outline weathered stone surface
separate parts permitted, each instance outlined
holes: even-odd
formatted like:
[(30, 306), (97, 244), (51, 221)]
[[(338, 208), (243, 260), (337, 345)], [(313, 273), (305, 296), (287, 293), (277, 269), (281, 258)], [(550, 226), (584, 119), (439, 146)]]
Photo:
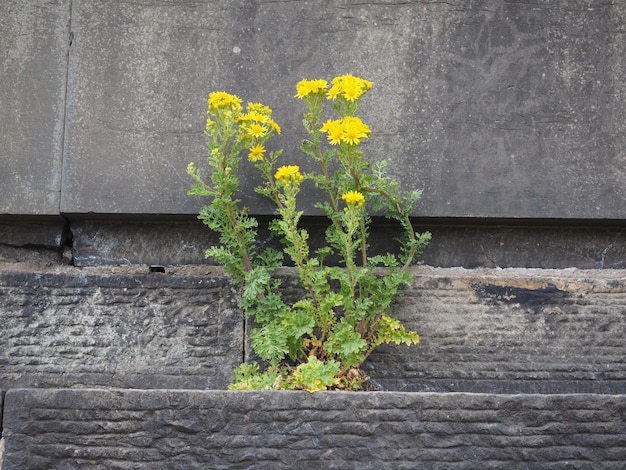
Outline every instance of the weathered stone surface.
[(592, 469), (619, 469), (626, 459), (626, 395), (518, 395), (373, 393), (239, 392), (212, 391), (46, 390), (21, 389), (7, 391), (4, 424), (5, 448), (3, 470), (34, 468), (58, 469), (107, 468), (204, 469), (273, 468), (410, 468), (473, 468), (500, 469), (510, 464), (530, 469), (563, 468)]
[(620, 269), (626, 267), (626, 233), (620, 225), (606, 227), (581, 224), (577, 226), (555, 226), (512, 224), (500, 224), (496, 222), (462, 226), (422, 225), (432, 232), (432, 240), (421, 258), (425, 264), (438, 267), (453, 267), (457, 266), (466, 268), (495, 267), (507, 268), (511, 267), (540, 268)]
[(213, 232), (199, 221), (190, 217), (186, 219), (174, 221), (168, 219), (161, 221), (124, 220), (118, 221), (76, 220), (71, 223), (73, 259), (76, 266), (152, 264), (157, 265), (173, 265), (206, 264), (205, 251), (211, 246), (219, 244), (219, 235)]
[(0, 36), (2, 40), (0, 59), (0, 148), (0, 214), (23, 214), (48, 215), (59, 214), (67, 63), (69, 40), (70, 0), (43, 2), (35, 0), (3, 0), (0, 4)]
[(412, 348), (385, 347), (371, 356), (363, 368), (386, 389), (404, 391), (464, 391), (494, 393), (626, 393), (626, 362), (623, 351), (626, 334), (626, 281), (623, 271), (577, 270), (527, 270), (516, 269), (474, 270), (417, 268), (413, 287), (407, 291), (394, 310), (407, 326), (421, 334), (421, 344)]
[[(626, 267), (626, 232), (620, 226), (527, 226), (516, 224), (444, 225), (431, 221), (416, 221), (414, 225), (418, 231), (432, 231), (433, 239), (419, 260), (427, 265), (437, 267), (463, 267), (468, 268), (491, 267), (567, 268), (601, 269)], [(72, 250), (75, 264), (79, 266), (152, 264), (167, 265), (212, 264), (203, 257), (208, 247), (219, 243), (219, 236), (191, 216), (172, 218), (123, 220), (76, 218), (71, 220)], [(382, 254), (399, 251), (393, 240), (401, 230), (377, 218), (371, 226), (368, 252)], [(312, 251), (325, 243), (326, 220), (304, 217), (300, 225), (309, 232)], [(281, 245), (268, 230), (266, 218), (260, 218), (258, 242), (281, 249)]]
[[(206, 93), (225, 89), (252, 101), (261, 101), (273, 107), (283, 132), (279, 145), (290, 162), (303, 164), (299, 148), (302, 104), (293, 98), (295, 83), (304, 77), (332, 77), (349, 71), (374, 81), (375, 88), (362, 105), (364, 119), (372, 125), (373, 135), (365, 150), (375, 159), (388, 158), (392, 175), (399, 178), (404, 188), (423, 187), (426, 193), (415, 215), (441, 217), (472, 217), (626, 219), (626, 83), (623, 72), (626, 67), (626, 3), (584, 0), (543, 3), (453, 0), (446, 2), (301, 2), (229, 0), (170, 3), (78, 0), (73, 2), (72, 23), (74, 42), (72, 48), (62, 211), (69, 213), (195, 213), (200, 203), (185, 195), (190, 182), (184, 171), (188, 161), (202, 161), (206, 151), (203, 134)], [(271, 213), (273, 208), (252, 191), (257, 177), (246, 173), (243, 198), (255, 213)], [(304, 207), (312, 208), (312, 197), (303, 197)]]
[[(410, 391), (453, 391), (499, 393), (626, 393), (626, 363), (623, 352), (623, 339), (626, 335), (626, 275), (620, 270), (441, 269), (416, 267), (414, 283), (392, 311), (408, 327), (421, 334), (421, 344), (411, 347), (390, 345), (377, 350), (362, 367), (383, 390)], [(227, 279), (212, 267), (165, 268), (166, 274), (151, 273), (146, 266), (129, 268), (86, 268), (58, 267), (54, 271), (34, 273), (6, 270), (0, 273), (0, 313), (3, 319), (0, 338), (0, 387), (47, 386), (112, 386), (146, 388), (225, 388), (233, 379), (232, 370), (250, 350), (245, 351), (243, 317), (236, 307), (236, 294)], [(292, 270), (285, 269), (284, 293), (293, 297), (299, 293)]]
[(38, 247), (59, 249), (66, 243), (69, 234), (66, 220), (59, 216), (54, 217), (0, 217), (0, 245), (16, 247)]
[(233, 379), (233, 370), (242, 360), (243, 325), (241, 313), (234, 306), (230, 283), (222, 276), (179, 275), (151, 273), (146, 266), (143, 272), (106, 273), (64, 268), (49, 272), (0, 272), (0, 314), (2, 321), (0, 340), (0, 387), (115, 386), (137, 388), (225, 388)]
[[(626, 335), (626, 278), (623, 271), (573, 270), (485, 269), (471, 270), (421, 267), (414, 270), (415, 279), (412, 287), (405, 290), (404, 295), (393, 308), (393, 313), (408, 328), (421, 334), (421, 344), (412, 347), (389, 345), (378, 348), (363, 365), (363, 369), (382, 390), (499, 393), (626, 393), (626, 361), (623, 356), (623, 339)], [(296, 282), (285, 279), (283, 291), (288, 295), (297, 296)], [(246, 351), (248, 360), (256, 359), (252, 349)], [(248, 318), (247, 333), (255, 324)]]

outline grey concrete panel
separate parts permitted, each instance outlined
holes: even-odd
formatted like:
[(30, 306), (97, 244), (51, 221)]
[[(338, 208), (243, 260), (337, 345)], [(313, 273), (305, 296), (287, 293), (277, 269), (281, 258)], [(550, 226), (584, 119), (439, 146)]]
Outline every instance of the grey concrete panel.
[(37, 0), (2, 0), (0, 6), (0, 214), (59, 215), (61, 180), (61, 171), (68, 44), (69, 39), (70, 0), (60, 0), (53, 2), (44, 2)]
[[(246, 101), (261, 101), (273, 107), (283, 133), (276, 145), (285, 149), (285, 162), (305, 164), (299, 151), (301, 102), (293, 98), (295, 84), (302, 78), (328, 78), (349, 72), (374, 81), (374, 91), (363, 101), (362, 114), (374, 131), (365, 149), (374, 159), (388, 159), (391, 173), (400, 179), (404, 188), (422, 187), (426, 193), (415, 215), (443, 217), (626, 218), (626, 3), (589, 0), (538, 3), (489, 1), (409, 2), (254, 2), (246, 1), (167, 2), (73, 1), (74, 42), (71, 59), (67, 149), (62, 210), (69, 213), (195, 213), (201, 202), (185, 196), (189, 181), (184, 169), (189, 161), (203, 161), (205, 150), (203, 131), (207, 92), (222, 89), (238, 94)], [(255, 213), (271, 213), (272, 207), (253, 193), (254, 176), (245, 174), (244, 199)]]

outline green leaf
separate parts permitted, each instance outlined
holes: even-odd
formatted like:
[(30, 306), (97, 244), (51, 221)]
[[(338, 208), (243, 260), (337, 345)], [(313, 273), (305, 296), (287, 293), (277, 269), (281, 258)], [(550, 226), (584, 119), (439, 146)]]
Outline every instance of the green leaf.
[(288, 351), (289, 355), (294, 360), (298, 351), (301, 348), (302, 342), (306, 335), (310, 335), (313, 331), (315, 324), (314, 318), (307, 309), (301, 309), (295, 308), (283, 316), (283, 326), (285, 333), (287, 336)]
[(301, 148), (302, 152), (309, 156), (313, 158), (315, 157), (315, 148), (314, 143), (308, 140), (304, 140), (301, 145)]
[(256, 354), (263, 359), (270, 361), (274, 364), (282, 361), (288, 352), (287, 337), (283, 328), (278, 322), (272, 322), (264, 325), (251, 331), (251, 344)]
[(379, 321), (377, 334), (372, 346), (372, 348), (381, 344), (393, 343), (410, 345), (419, 343), (419, 335), (415, 332), (407, 331), (399, 321), (385, 314), (383, 314)]
[(279, 389), (281, 386), (281, 376), (280, 371), (276, 368), (271, 367), (263, 372), (259, 372), (259, 367), (257, 363), (249, 364), (243, 363), (235, 369), (235, 382), (227, 387), (231, 390), (266, 390)]
[(339, 379), (335, 377), (340, 369), (340, 364), (333, 360), (323, 362), (314, 356), (310, 356), (307, 363), (300, 364), (294, 371), (291, 377), (291, 384), (293, 388), (314, 392), (326, 390), (335, 386), (339, 383)]
[(353, 367), (358, 367), (365, 358), (367, 343), (346, 319), (342, 318), (325, 344), (325, 348), (330, 354), (338, 356), (344, 368)]

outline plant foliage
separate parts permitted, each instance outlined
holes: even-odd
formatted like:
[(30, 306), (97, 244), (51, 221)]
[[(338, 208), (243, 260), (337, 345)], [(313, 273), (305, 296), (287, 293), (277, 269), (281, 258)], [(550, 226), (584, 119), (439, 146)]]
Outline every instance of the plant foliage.
[[(409, 268), (430, 241), (430, 233), (415, 233), (409, 216), (422, 191), (400, 192), (397, 182), (387, 176), (385, 161), (371, 163), (365, 159), (360, 144), (370, 137), (370, 128), (357, 116), (361, 99), (372, 87), (372, 82), (350, 75), (333, 78), (331, 85), (324, 80), (303, 80), (297, 84), (297, 97), (307, 104), (302, 123), (309, 136), (301, 145), (303, 153), (316, 163), (318, 171), (304, 174), (297, 165), (278, 165), (281, 151), (266, 151), (266, 142), (281, 132), (269, 107), (259, 103), (249, 103), (243, 109), (240, 97), (224, 92), (214, 92), (209, 95), (206, 129), (209, 151), (207, 176), (192, 162), (186, 170), (195, 181), (188, 194), (209, 197), (211, 202), (200, 210), (199, 218), (220, 236), (220, 245), (208, 249), (205, 254), (221, 264), (241, 288), (240, 307), (259, 324), (251, 333), (251, 344), (257, 356), (265, 362), (263, 366), (245, 363), (236, 369), (233, 389), (303, 389), (311, 392), (330, 389), (359, 389), (365, 377), (358, 369), (376, 347), (386, 343), (413, 345), (419, 341), (418, 334), (407, 330), (390, 315), (390, 306), (412, 280)], [(240, 180), (237, 175), (240, 164), (252, 164), (262, 174), (264, 183), (255, 190), (276, 203), (277, 217), (270, 223), (270, 229), (282, 241), (283, 251), (259, 247), (257, 240), (257, 221), (238, 198)], [(326, 246), (311, 253), (308, 232), (300, 224), (303, 213), (296, 205), (301, 188), (307, 181), (320, 188), (327, 197), (315, 205), (327, 215)], [(368, 209), (400, 222), (401, 254), (368, 255), (369, 220)], [(296, 266), (304, 297), (290, 303), (282, 297), (276, 269), (284, 263), (285, 256)], [(323, 121), (325, 102), (331, 102), (335, 118)], [(340, 259), (339, 265), (329, 266), (325, 261), (332, 253)]]

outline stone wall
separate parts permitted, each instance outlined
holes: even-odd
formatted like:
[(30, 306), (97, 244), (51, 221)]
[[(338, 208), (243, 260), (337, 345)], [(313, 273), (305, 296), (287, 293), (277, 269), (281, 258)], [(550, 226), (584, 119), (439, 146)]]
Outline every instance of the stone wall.
[[(213, 468), (283, 467), (322, 461), (329, 467), (404, 468), (419, 462), (430, 468), (495, 468), (524, 461), (526, 468), (619, 468), (626, 457), (624, 431), (626, 285), (625, 268), (626, 172), (626, 2), (583, 0), (545, 2), (452, 0), (445, 2), (219, 0), (215, 1), (5, 0), (0, 3), (0, 332), (1, 468), (132, 468), (141, 462), (159, 468)], [(302, 103), (292, 97), (300, 78), (327, 78), (350, 72), (375, 82), (361, 109), (374, 134), (364, 149), (373, 160), (386, 159), (403, 188), (423, 187), (425, 196), (413, 214), (416, 228), (435, 234), (415, 280), (396, 307), (396, 315), (423, 337), (419, 347), (382, 347), (364, 367), (386, 394), (232, 394), (221, 392), (232, 379), (232, 368), (248, 356), (245, 321), (236, 305), (232, 284), (201, 257), (218, 238), (193, 219), (203, 201), (187, 197), (186, 163), (203, 161), (206, 150), (203, 133), (207, 92), (222, 89), (271, 106), (284, 133), (275, 144), (291, 162), (307, 167), (299, 150)], [(256, 176), (244, 168), (243, 199), (264, 227), (274, 208), (253, 195)], [(304, 224), (317, 244), (325, 230), (312, 207), (313, 188), (303, 189)], [(393, 250), (388, 221), (374, 218), (371, 251)]]
[[(500, 0), (432, 2), (291, 2), (232, 0), (187, 2), (62, 0), (42, 3), (36, 0), (6, 0), (0, 5), (1, 67), (0, 100), (0, 261), (24, 261), (34, 250), (66, 251), (65, 258), (80, 265), (121, 264), (201, 264), (203, 249), (216, 238), (199, 230), (193, 216), (204, 201), (185, 196), (191, 181), (184, 172), (188, 161), (202, 162), (206, 151), (203, 132), (207, 92), (222, 88), (272, 106), (284, 132), (275, 144), (291, 162), (306, 166), (299, 151), (301, 102), (293, 97), (295, 85), (301, 78), (330, 77), (350, 71), (376, 83), (361, 108), (374, 133), (364, 149), (373, 160), (387, 158), (391, 172), (405, 189), (424, 188), (424, 198), (414, 212), (417, 227), (434, 231), (434, 242), (424, 255), (424, 263), (435, 266), (623, 268), (626, 251), (624, 235), (626, 172), (625, 3), (594, 0), (557, 1), (544, 4)], [(252, 189), (258, 178), (245, 169), (243, 200), (257, 216), (272, 214), (272, 205), (254, 196)], [(304, 188), (301, 207), (313, 218), (311, 187)], [(384, 221), (377, 221), (382, 244), (389, 239)]]
[(531, 469), (620, 469), (626, 459), (626, 396), (596, 395), (511, 395), (374, 393), (238, 392), (48, 390), (22, 390), (10, 390), (5, 397), (5, 445), (3, 470), (34, 468), (81, 469), (85, 468), (232, 469), (255, 468), (404, 469), (420, 467), (432, 469), (468, 468), (497, 469), (508, 467)]
[[(626, 393), (626, 364), (623, 353), (623, 339), (626, 335), (626, 274), (620, 270), (535, 270), (515, 269), (475, 270), (417, 267), (414, 282), (394, 308), (394, 314), (423, 338), (416, 347), (388, 346), (373, 354), (363, 368), (383, 390), (408, 391), (453, 391), (497, 393)], [(233, 380), (232, 370), (247, 356), (244, 319), (237, 307), (235, 293), (227, 279), (212, 267), (167, 268), (165, 273), (151, 273), (147, 266), (131, 268), (90, 268), (58, 267), (47, 272), (0, 272), (0, 315), (3, 321), (0, 343), (0, 389), (23, 387), (103, 387), (223, 389)], [(294, 284), (287, 268), (285, 285)]]
[[(0, 7), (0, 32), (3, 39), (0, 127), (1, 192), (0, 214), (26, 215), (129, 214), (195, 214), (201, 202), (187, 197), (186, 163), (203, 160), (206, 99), (208, 91), (226, 89), (252, 101), (261, 101), (273, 107), (284, 134), (278, 143), (290, 162), (304, 164), (299, 150), (302, 103), (293, 98), (296, 83), (303, 77), (328, 79), (349, 71), (376, 83), (362, 107), (364, 118), (374, 129), (365, 151), (374, 159), (389, 159), (391, 173), (407, 188), (423, 187), (424, 199), (414, 215), (440, 218), (625, 219), (626, 177), (626, 38), (626, 5), (622, 1), (573, 0), (538, 3), (499, 0), (431, 2), (264, 1), (232, 0), (181, 2), (101, 0), (61, 0), (53, 2), (5, 0)], [(254, 176), (248, 176), (243, 198), (256, 214), (271, 213), (273, 207), (253, 197)], [(310, 198), (303, 198), (305, 208), (311, 212)]]

